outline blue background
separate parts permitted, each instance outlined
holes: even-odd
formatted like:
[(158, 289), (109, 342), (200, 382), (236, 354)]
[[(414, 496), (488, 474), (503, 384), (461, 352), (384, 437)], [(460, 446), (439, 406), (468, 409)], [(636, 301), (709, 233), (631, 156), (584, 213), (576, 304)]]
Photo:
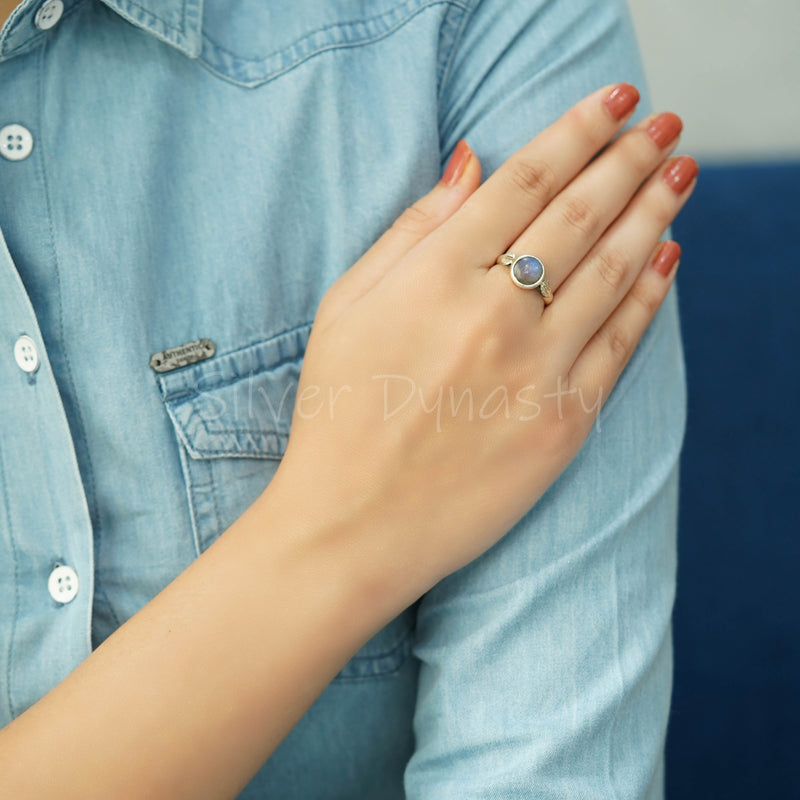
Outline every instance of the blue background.
[(800, 578), (800, 483), (798, 479), (800, 360), (800, 163), (755, 166), (702, 166), (697, 190), (672, 230), (684, 250), (678, 277), (689, 392), (688, 430), (682, 458), (678, 588), (674, 619), (675, 687), (667, 750), (667, 798), (739, 799), (800, 798)]

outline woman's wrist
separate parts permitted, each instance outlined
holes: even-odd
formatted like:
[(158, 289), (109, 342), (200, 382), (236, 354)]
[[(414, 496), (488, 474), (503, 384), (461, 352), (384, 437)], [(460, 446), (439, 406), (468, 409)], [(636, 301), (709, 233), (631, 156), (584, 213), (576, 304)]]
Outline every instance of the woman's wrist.
[[(347, 483), (341, 476), (323, 485), (306, 470), (289, 470), (282, 464), (269, 486), (248, 511), (258, 519), (257, 527), (269, 532), (270, 536), (281, 535), (295, 556), (303, 560), (303, 568), (320, 578), (331, 603), (340, 609), (350, 631), (347, 650), (354, 651), (430, 587), (430, 581), (414, 563), (406, 563), (397, 544), (403, 532), (392, 530), (393, 522), (382, 510), (381, 504), (348, 492)], [(258, 543), (251, 546), (252, 552), (260, 552)], [(269, 549), (259, 557), (270, 559)]]
[(0, 733), (0, 792), (1, 796), (50, 797), (54, 791), (65, 797), (165, 798), (233, 796), (250, 778), (359, 647), (402, 608), (396, 596), (389, 596), (357, 546), (367, 518), (323, 512), (321, 504), (308, 502), (301, 485), (286, 476), (271, 486), (206, 552), (115, 633), (56, 688)]

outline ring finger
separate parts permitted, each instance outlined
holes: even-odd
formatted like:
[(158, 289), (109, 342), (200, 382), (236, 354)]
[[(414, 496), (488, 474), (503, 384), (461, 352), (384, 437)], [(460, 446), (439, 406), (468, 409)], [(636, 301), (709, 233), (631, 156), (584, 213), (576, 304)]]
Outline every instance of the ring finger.
[(508, 251), (516, 255), (533, 254), (546, 266), (546, 278), (554, 292), (627, 205), (644, 180), (664, 161), (677, 144), (682, 123), (675, 114), (667, 112), (650, 117), (621, 136), (558, 195), (515, 241)]

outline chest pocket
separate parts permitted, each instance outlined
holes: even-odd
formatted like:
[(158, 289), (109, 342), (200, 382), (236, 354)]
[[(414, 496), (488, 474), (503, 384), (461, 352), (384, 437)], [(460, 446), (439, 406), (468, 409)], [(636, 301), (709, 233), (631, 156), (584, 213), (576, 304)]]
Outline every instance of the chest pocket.
[(252, 0), (231, 5), (230, 0), (205, 0), (203, 8), (203, 43), (200, 60), (214, 72), (232, 82), (247, 87), (256, 87), (282, 75), (319, 54), (342, 48), (351, 48), (377, 41), (392, 33), (423, 10), (432, 6), (446, 6), (451, 0), (327, 0), (323, 4), (316, 0), (295, 0), (291, 3), (270, 3), (263, 0)]
[[(203, 551), (251, 505), (271, 480), (286, 448), (302, 361), (311, 327), (310, 322), (259, 343), (159, 376), (158, 383), (167, 412), (173, 424), (178, 444), (198, 553)], [(337, 676), (337, 680), (360, 679), (388, 675), (398, 670), (411, 653), (414, 608), (405, 611), (365, 644)]]

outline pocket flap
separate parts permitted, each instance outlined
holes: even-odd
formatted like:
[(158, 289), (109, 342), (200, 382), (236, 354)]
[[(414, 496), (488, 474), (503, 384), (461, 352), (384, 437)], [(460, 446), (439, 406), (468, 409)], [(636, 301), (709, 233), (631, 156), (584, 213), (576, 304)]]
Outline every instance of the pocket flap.
[(222, 457), (281, 458), (286, 449), (302, 361), (311, 327), (309, 322), (269, 339), (158, 377), (159, 386), (167, 410), (179, 437), (191, 458), (202, 459)]

